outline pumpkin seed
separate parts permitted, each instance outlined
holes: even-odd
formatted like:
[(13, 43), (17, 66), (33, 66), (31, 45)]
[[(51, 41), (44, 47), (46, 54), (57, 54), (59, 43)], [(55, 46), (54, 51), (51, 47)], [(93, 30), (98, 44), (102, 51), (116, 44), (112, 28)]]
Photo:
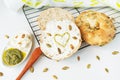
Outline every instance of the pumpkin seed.
[(58, 29), (62, 29), (61, 26), (58, 25), (58, 27), (57, 25)]
[(3, 76), (3, 74), (4, 73), (0, 72), (0, 76)]
[(72, 26), (70, 24), (69, 26), (69, 30), (72, 30)]
[(58, 50), (59, 54), (61, 54), (61, 49), (59, 47)]
[(105, 70), (108, 74), (109, 72), (108, 68), (105, 68)]
[(30, 69), (29, 69), (32, 74), (34, 71), (34, 67), (32, 67), (34, 66), (30, 67)]
[(52, 46), (49, 44), (47, 44), (46, 43), (47, 47), (51, 48)]
[(74, 47), (71, 43), (70, 45), (70, 48), (73, 49), (74, 49)]
[(115, 55), (119, 54), (119, 51), (113, 51), (112, 54)]
[(18, 42), (18, 44), (22, 44), (22, 42)]
[(53, 36), (49, 33), (47, 33), (48, 36)]
[(61, 69), (64, 70), (68, 70), (70, 68), (67, 66), (65, 66)]
[(80, 61), (80, 56), (77, 56), (77, 60)]
[(97, 58), (95, 59), (100, 60), (100, 57), (98, 56), (95, 57)]
[(90, 69), (91, 68), (91, 64), (87, 64), (87, 69)]
[(17, 38), (18, 38), (18, 34), (17, 36), (14, 37)]
[(32, 39), (30, 38), (32, 37), (28, 36), (29, 39)]
[(57, 79), (59, 78), (55, 75), (53, 75), (54, 80), (55, 79)]
[(7, 35), (5, 35), (5, 38), (8, 39), (10, 37)]
[(46, 27), (41, 27), (40, 29), (42, 30), (46, 30)]
[(23, 35), (20, 37), (24, 38), (25, 36), (25, 34), (21, 34)]
[[(115, 18), (111, 18), (112, 21), (115, 21)], [(109, 16), (109, 18), (110, 18), (110, 17)]]
[(44, 68), (43, 71), (43, 72), (47, 72), (48, 70), (48, 68)]
[(78, 38), (75, 36), (71, 38), (75, 39), (73, 40), (76, 40)]

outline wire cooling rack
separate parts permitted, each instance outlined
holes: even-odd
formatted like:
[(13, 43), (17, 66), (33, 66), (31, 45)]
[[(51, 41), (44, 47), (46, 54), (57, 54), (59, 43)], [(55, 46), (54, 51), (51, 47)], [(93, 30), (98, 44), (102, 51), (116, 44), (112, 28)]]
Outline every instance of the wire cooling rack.
[[(89, 10), (93, 10), (101, 12), (106, 14), (112, 18), (114, 18), (115, 22), (114, 23), (117, 30), (116, 31), (116, 37), (119, 33), (120, 35), (120, 11), (118, 11), (106, 6), (107, 7), (96, 7), (82, 8), (70, 8), (66, 7), (62, 8), (65, 9), (72, 13), (72, 14), (76, 19), (76, 15), (77, 17), (82, 11)], [(37, 9), (31, 8), (27, 6), (24, 6), (23, 9), (24, 14), (31, 28), (38, 43), (40, 45), (39, 41), (40, 39), (40, 28), (38, 27), (37, 18), (39, 16), (40, 12), (50, 7), (44, 7)], [(83, 40), (81, 48), (79, 50), (87, 47), (91, 45), (86, 44)]]

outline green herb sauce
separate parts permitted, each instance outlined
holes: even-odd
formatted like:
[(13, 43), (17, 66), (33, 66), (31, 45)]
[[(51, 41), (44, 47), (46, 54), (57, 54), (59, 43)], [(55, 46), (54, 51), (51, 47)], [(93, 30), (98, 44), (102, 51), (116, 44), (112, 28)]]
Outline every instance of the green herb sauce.
[(26, 55), (25, 53), (15, 48), (12, 48), (5, 50), (2, 57), (3, 61), (6, 65), (12, 66), (17, 64), (21, 62), (24, 58)]

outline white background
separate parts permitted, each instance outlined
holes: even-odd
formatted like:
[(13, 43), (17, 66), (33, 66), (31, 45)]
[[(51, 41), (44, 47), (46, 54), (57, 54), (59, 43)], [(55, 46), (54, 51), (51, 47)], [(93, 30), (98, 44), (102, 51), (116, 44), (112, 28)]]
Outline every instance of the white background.
[[(120, 54), (116, 55), (112, 55), (112, 52), (116, 50), (119, 51), (120, 51), (120, 35), (118, 34), (113, 41), (103, 47), (91, 46), (86, 48), (79, 51), (74, 55), (68, 59), (64, 60), (60, 62), (56, 62), (46, 58), (47, 57), (42, 56), (38, 59), (36, 63), (33, 65), (35, 70), (33, 74), (29, 71), (25, 74), (21, 80), (54, 80), (52, 76), (52, 75), (56, 75), (58, 76), (58, 80), (120, 80), (120, 75), (119, 77), (120, 71)], [(15, 67), (6, 67), (2, 65), (2, 64), (1, 58), (2, 52), (9, 39), (6, 39), (5, 36), (6, 34), (10, 36), (11, 37), (16, 33), (23, 30), (26, 30), (32, 33), (28, 23), (22, 11), (16, 12), (18, 13), (12, 12), (4, 5), (4, 4), (2, 0), (0, 0), (0, 72), (4, 72), (4, 76), (0, 77), (0, 80), (15, 80), (18, 75), (21, 71), (25, 65), (29, 57), (20, 65)], [(68, 66), (71, 68), (65, 71), (64, 72), (61, 68), (64, 66)], [(33, 42), (34, 44), (32, 50), (36, 47), (38, 46), (37, 43), (33, 37)], [(44, 73), (43, 70), (45, 67), (49, 68), (48, 72)], [(87, 64), (91, 64), (91, 68), (89, 69), (85, 68)], [(100, 61), (99, 61), (96, 59), (96, 55), (100, 56)], [(106, 73), (104, 69), (107, 68), (109, 69), (109, 73)], [(80, 61), (77, 61), (77, 56), (79, 55), (80, 57)]]

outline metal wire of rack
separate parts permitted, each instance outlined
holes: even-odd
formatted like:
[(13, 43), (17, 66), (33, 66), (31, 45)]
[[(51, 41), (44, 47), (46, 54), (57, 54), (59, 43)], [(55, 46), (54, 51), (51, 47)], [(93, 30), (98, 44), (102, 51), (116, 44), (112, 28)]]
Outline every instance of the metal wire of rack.
[[(115, 20), (114, 25), (115, 23), (116, 29), (116, 35), (120, 34), (120, 11), (118, 11), (106, 6), (107, 7), (96, 7), (82, 8), (73, 8), (63, 7), (63, 9), (65, 9), (72, 13), (72, 15), (76, 18), (82, 11), (89, 10), (93, 10), (101, 12), (106, 14), (112, 18), (116, 19)], [(23, 6), (23, 11), (26, 18), (29, 24), (31, 29), (32, 29), (34, 35), (39, 45), (40, 45), (39, 41), (40, 37), (40, 28), (38, 27), (37, 18), (39, 16), (40, 12), (50, 7), (44, 7), (37, 9), (32, 8), (27, 6)], [(88, 47), (89, 46), (91, 45), (89, 45), (83, 41), (82, 44), (81, 48), (78, 50)]]

